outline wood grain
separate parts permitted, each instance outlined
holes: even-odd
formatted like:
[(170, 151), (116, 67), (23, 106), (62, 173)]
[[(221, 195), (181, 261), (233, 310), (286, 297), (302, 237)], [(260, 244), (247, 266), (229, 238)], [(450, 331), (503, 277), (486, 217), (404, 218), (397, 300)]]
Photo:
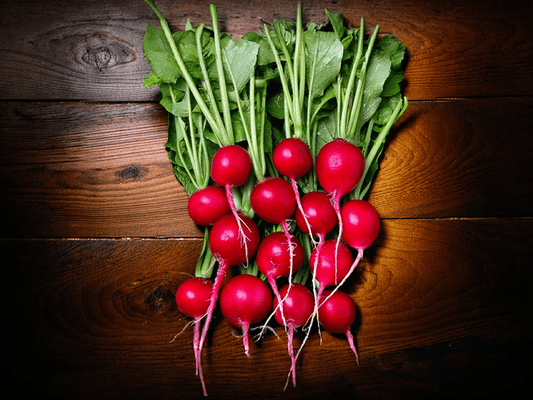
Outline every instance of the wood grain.
[[(282, 396), (292, 399), (303, 399), (315, 395), (327, 395), (332, 398), (403, 398), (407, 394), (418, 398), (437, 393), (443, 397), (468, 393), (483, 394), (498, 393), (515, 385), (524, 388), (532, 348), (530, 339), (532, 332), (531, 268), (523, 267), (532, 245), (533, 225), (530, 220), (457, 220), (386, 220), (375, 246), (369, 249), (353, 280), (345, 288), (357, 302), (359, 317), (353, 328), (361, 358), (361, 366), (357, 366), (343, 336), (323, 333), (321, 346), (315, 331), (307, 343), (297, 369), (298, 387), (282, 392), (289, 366), (284, 333), (278, 326), (279, 340), (272, 335), (252, 345), (252, 359), (245, 358), (238, 332), (217, 314), (212, 335), (204, 354), (204, 370), (210, 396), (220, 399)], [(12, 305), (7, 327), (13, 349), (8, 364), (21, 384), (65, 398), (201, 398), (201, 387), (194, 373), (191, 327), (177, 335), (187, 323), (175, 306), (173, 295), (178, 285), (192, 271), (201, 246), (201, 240), (5, 240), (0, 242), (2, 254), (6, 260), (5, 304)]]
[[(142, 44), (147, 22), (158, 25), (154, 12), (141, 0), (128, 1), (112, 0), (99, 5), (83, 1), (59, 2), (3, 2), (0, 29), (0, 59), (2, 74), (0, 81), (0, 98), (4, 100), (43, 99), (103, 101), (154, 101), (158, 90), (142, 88), (142, 78), (151, 71), (143, 55)], [(304, 3), (304, 21), (326, 22), (324, 9), (342, 13), (351, 26), (359, 26), (360, 17), (364, 17), (368, 28), (380, 24), (380, 32), (393, 34), (408, 46), (405, 94), (411, 99), (425, 100), (449, 97), (470, 97), (528, 95), (533, 91), (533, 46), (530, 40), (530, 28), (533, 16), (528, 2), (519, 0), (508, 1), (498, 0), (486, 1), (470, 0), (459, 3), (407, 0), (401, 2), (388, 0), (377, 3), (348, 0), (334, 2), (322, 0)], [(263, 2), (256, 0), (236, 3), (229, 0), (221, 0), (216, 3), (221, 29), (237, 38), (247, 32), (262, 30), (263, 23), (278, 19), (295, 19), (297, 1), (285, 0), (265, 7)], [(178, 3), (163, 1), (156, 2), (174, 30), (183, 29), (188, 18), (194, 24), (210, 22), (208, 2), (197, 0)]]
[[(173, 174), (165, 148), (167, 122), (165, 113), (159, 105), (130, 103), (110, 105), (83, 103), (10, 103), (0, 103), (0, 184), (3, 189), (0, 204), (4, 217), (0, 223), (2, 237), (199, 237), (201, 233), (188, 216), (186, 209), (187, 195)], [(532, 196), (530, 178), (533, 174), (531, 163), (523, 163), (517, 169), (516, 160), (527, 160), (533, 151), (527, 122), (533, 103), (530, 99), (505, 98), (499, 99), (452, 100), (436, 102), (412, 102), (393, 132), (369, 199), (375, 206), (382, 218), (395, 218), (531, 216), (530, 200)]]

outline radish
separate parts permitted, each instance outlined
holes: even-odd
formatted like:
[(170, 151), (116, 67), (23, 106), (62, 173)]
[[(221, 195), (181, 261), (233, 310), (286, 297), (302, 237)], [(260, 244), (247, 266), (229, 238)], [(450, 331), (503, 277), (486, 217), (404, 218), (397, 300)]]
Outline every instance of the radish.
[[(256, 251), (260, 241), (260, 232), (255, 222), (250, 218), (241, 213), (237, 219), (233, 214), (228, 214), (217, 221), (213, 226), (209, 235), (209, 249), (219, 263), (219, 265), (215, 279), (205, 322), (200, 340), (199, 349), (200, 355), (204, 344), (223, 280), (227, 270), (232, 265), (239, 265), (249, 261)], [(241, 222), (247, 230), (247, 242), (244, 246), (240, 236)]]
[(318, 237), (318, 243), (315, 242), (318, 248), (321, 248), (325, 240), (326, 235), (334, 229), (337, 225), (337, 218), (335, 210), (330, 199), (326, 193), (317, 191), (307, 193), (301, 198), (302, 210), (297, 209), (295, 213), (295, 220), (300, 230), (305, 233), (310, 234), (312, 238)]
[(194, 277), (183, 281), (177, 289), (175, 298), (178, 309), (185, 315), (194, 319), (193, 346), (196, 364), (196, 371), (200, 376), (204, 394), (206, 394), (205, 384), (201, 367), (199, 347), (200, 335), (200, 320), (206, 315), (210, 302), (213, 285), (212, 280), (199, 277)]
[(248, 334), (250, 325), (259, 322), (266, 317), (272, 306), (272, 295), (268, 285), (255, 275), (247, 274), (240, 274), (229, 279), (222, 289), (220, 296), (220, 307), (223, 315), (229, 323), (242, 329), (243, 335), (243, 343), (246, 356), (250, 358), (249, 341), (249, 336)]
[(313, 159), (310, 148), (302, 139), (295, 137), (292, 137), (281, 140), (275, 147), (273, 151), (272, 159), (274, 166), (279, 173), (290, 179), (295, 196), (298, 208), (302, 214), (302, 217), (308, 226), (307, 219), (302, 207), (299, 191), (297, 184), (297, 179), (306, 175), (311, 169), (313, 165)]
[(297, 204), (293, 190), (290, 184), (284, 179), (280, 177), (266, 177), (257, 183), (250, 193), (250, 203), (254, 211), (258, 217), (267, 222), (280, 225), (284, 232), (288, 242), (290, 266), (289, 281), (292, 281), (294, 244), (292, 242), (292, 236), (287, 222), (293, 215), (296, 209)]
[(341, 217), (345, 228), (341, 237), (347, 245), (357, 250), (357, 256), (345, 277), (342, 280), (334, 291), (343, 284), (346, 280), (353, 272), (362, 258), (365, 249), (371, 246), (378, 236), (380, 229), (380, 221), (378, 213), (370, 203), (364, 200), (350, 200), (341, 207)]
[(337, 278), (344, 279), (348, 274), (353, 263), (353, 259), (352, 254), (348, 246), (341, 241), (338, 247), (336, 239), (330, 239), (325, 241), (321, 252), (318, 252), (316, 248), (311, 252), (309, 263), (310, 269), (319, 286), (319, 291), (318, 296), (320, 296), (322, 291), (329, 286), (337, 285)]
[(355, 189), (363, 174), (365, 165), (365, 160), (362, 151), (356, 146), (344, 139), (337, 138), (325, 144), (320, 150), (317, 156), (315, 167), (318, 181), (324, 190), (333, 197), (334, 205), (339, 203), (340, 198)]
[(214, 182), (218, 185), (225, 188), (227, 198), (229, 206), (239, 225), (239, 231), (241, 239), (246, 246), (247, 239), (242, 226), (233, 196), (233, 188), (244, 185), (248, 180), (251, 174), (253, 165), (250, 155), (243, 147), (234, 144), (221, 147), (217, 150), (213, 156), (211, 164), (211, 176)]
[[(320, 300), (319, 313), (319, 319), (321, 324), (326, 331), (330, 333), (344, 333), (347, 337), (350, 347), (354, 353), (358, 364), (359, 364), (359, 358), (354, 343), (353, 336), (351, 332), (351, 327), (355, 320), (356, 316), (356, 309), (354, 301), (347, 293), (340, 291), (333, 292), (332, 290), (327, 290), (323, 292), (323, 296)], [(324, 297), (328, 300), (323, 301)]]
[(221, 187), (217, 186), (208, 186), (198, 190), (189, 197), (188, 204), (188, 212), (192, 220), (197, 224), (203, 226), (208, 226), (212, 225), (220, 218), (225, 215), (232, 213), (229, 203), (227, 199), (225, 190)]
[(256, 262), (259, 270), (267, 279), (281, 308), (281, 315), (284, 315), (283, 309), (284, 303), (277, 288), (276, 279), (283, 277), (289, 277), (291, 274), (291, 265), (293, 273), (297, 271), (302, 265), (305, 256), (303, 247), (298, 237), (292, 236), (290, 242), (286, 239), (285, 233), (280, 231), (271, 233), (264, 238), (259, 245), (256, 255)]
[(305, 324), (312, 314), (315, 306), (314, 297), (307, 287), (299, 283), (292, 283), (292, 285), (288, 284), (282, 287), (279, 292), (280, 296), (284, 298), (283, 305), (283, 313), (279, 306), (280, 302), (279, 298), (274, 298), (273, 307), (275, 310), (275, 319), (280, 325), (284, 325), (287, 329), (288, 341), (288, 352), (291, 359), (291, 367), (285, 388), (287, 387), (291, 373), (293, 378), (293, 386), (296, 387), (296, 366), (297, 356), (294, 355), (293, 342), (294, 331)]
[[(344, 278), (348, 273), (353, 263), (353, 258), (350, 250), (347, 245), (334, 239), (329, 239), (324, 242), (322, 249), (316, 248), (311, 252), (309, 263), (310, 270), (313, 275), (313, 290), (315, 301), (315, 308), (309, 322), (309, 330), (304, 340), (304, 344), (308, 337), (315, 318), (319, 318), (319, 299), (322, 298), (322, 294), (328, 286), (336, 285), (338, 276)], [(316, 289), (315, 280), (318, 285), (318, 293)]]
[(312, 251), (310, 256), (309, 265), (314, 278), (318, 284), (318, 292), (315, 292), (315, 310), (313, 318), (318, 316), (318, 299), (320, 299), (324, 290), (330, 286), (336, 285), (338, 278), (342, 279), (347, 276), (353, 264), (353, 258), (349, 247), (342, 242), (338, 242), (334, 239), (330, 239), (325, 241), (321, 251), (317, 248)]
[(342, 197), (355, 189), (362, 177), (365, 169), (365, 159), (363, 153), (358, 147), (344, 139), (338, 138), (325, 144), (320, 150), (317, 156), (315, 169), (318, 181), (324, 190), (331, 196), (334, 208), (337, 215), (339, 230), (337, 244), (341, 240), (343, 228), (343, 223), (340, 214), (340, 202)]

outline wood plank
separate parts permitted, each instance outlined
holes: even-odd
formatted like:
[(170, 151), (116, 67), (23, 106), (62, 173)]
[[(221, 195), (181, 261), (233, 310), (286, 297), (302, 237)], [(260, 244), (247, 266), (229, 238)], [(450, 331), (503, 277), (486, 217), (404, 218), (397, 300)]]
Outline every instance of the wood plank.
[[(44, 2), (24, 0), (3, 3), (0, 30), (0, 56), (2, 71), (0, 95), (1, 100), (48, 99), (102, 101), (154, 101), (158, 90), (142, 88), (142, 79), (150, 70), (143, 56), (142, 44), (147, 22), (159, 24), (152, 11), (142, 0), (129, 1), (127, 5), (121, 0), (107, 1), (103, 4), (80, 1), (61, 2), (56, 0)], [(369, 27), (379, 24), (381, 33), (392, 33), (405, 43), (408, 49), (408, 65), (406, 73), (406, 94), (412, 100), (466, 97), (530, 95), (533, 88), (533, 46), (529, 40), (533, 18), (528, 2), (520, 0), (463, 1), (460, 5), (453, 1), (421, 2), (416, 0), (371, 2), (350, 0), (334, 1), (321, 0), (305, 3), (303, 20), (321, 23), (326, 21), (324, 9), (342, 13), (351, 25), (358, 26), (361, 17), (365, 18)], [(285, 0), (266, 6), (258, 0), (235, 3), (231, 0), (219, 0), (217, 4), (221, 29), (237, 38), (247, 32), (261, 30), (263, 23), (278, 19), (294, 19), (297, 1)], [(199, 0), (183, 2), (160, 0), (156, 3), (168, 20), (172, 29), (183, 29), (188, 18), (195, 25), (201, 22), (211, 25), (208, 4)]]
[[(252, 347), (252, 359), (245, 358), (240, 338), (232, 335), (233, 329), (217, 314), (214, 330), (202, 360), (210, 397), (223, 399), (270, 398), (281, 396), (291, 399), (301, 399), (323, 395), (333, 399), (350, 398), (366, 399), (383, 398), (449, 398), (467, 395), (509, 394), (512, 389), (524, 389), (531, 374), (533, 319), (531, 289), (533, 275), (528, 263), (533, 235), (533, 219), (463, 220), (386, 220), (376, 244), (369, 249), (354, 278), (346, 288), (356, 301), (359, 317), (353, 329), (362, 363), (358, 367), (344, 337), (324, 333), (321, 346), (315, 331), (307, 343), (298, 366), (298, 386), (282, 392), (289, 366), (284, 333), (277, 327), (279, 339), (271, 335)], [(186, 323), (174, 304), (173, 294), (181, 281), (192, 271), (201, 246), (201, 240), (0, 240), (4, 263), (4, 303), (9, 306), (3, 329), (13, 351), (4, 355), (5, 365), (13, 376), (12, 383), (20, 391), (25, 388), (52, 395), (56, 398), (101, 399), (202, 398), (200, 383), (194, 372), (191, 326), (176, 337)]]
[(161, 108), (142, 104), (26, 103), (3, 104), (1, 106), (2, 134), (1, 164), (3, 191), (1, 203), (4, 216), (0, 224), (3, 236), (59, 237), (200, 236), (200, 231), (190, 219), (186, 209), (187, 195), (175, 178), (165, 148), (167, 123), (166, 115)]
[[(2, 237), (199, 237), (201, 233), (189, 218), (186, 209), (187, 195), (174, 177), (165, 148), (167, 120), (161, 107), (154, 104), (113, 104), (8, 102), (0, 104), (0, 184), (2, 188), (0, 230)], [(504, 99), (470, 99), (435, 102), (413, 102), (393, 131), (370, 197), (382, 218), (401, 218), (531, 216), (532, 188), (529, 180), (533, 174), (533, 164), (520, 161), (529, 159), (533, 149), (529, 126), (530, 111), (533, 106), (532, 98), (508, 98)]]

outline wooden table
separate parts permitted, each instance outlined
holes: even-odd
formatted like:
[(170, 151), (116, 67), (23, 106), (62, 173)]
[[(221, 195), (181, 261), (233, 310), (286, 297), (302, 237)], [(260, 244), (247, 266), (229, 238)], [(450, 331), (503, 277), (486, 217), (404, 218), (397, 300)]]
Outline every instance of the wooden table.
[[(236, 332), (219, 315), (204, 355), (204, 371), (210, 397), (225, 399), (275, 398), (300, 399), (318, 396), (331, 399), (463, 398), (477, 395), (508, 394), (515, 388), (526, 389), (532, 376), (532, 233), (533, 76), (532, 11), (528, 1), (327, 1), (304, 2), (304, 21), (325, 22), (324, 7), (343, 14), (350, 24), (358, 24), (360, 17), (399, 38), (408, 48), (405, 90), (410, 106), (392, 132), (370, 199), (382, 218), (382, 231), (359, 269), (352, 293), (360, 316), (353, 329), (362, 362), (358, 367), (344, 337), (323, 333), (321, 345), (316, 335), (311, 337), (298, 364), (298, 386), (282, 391), (289, 365), (283, 330), (252, 346), (252, 359), (246, 359)], [(61, 399), (184, 399), (203, 397), (194, 368), (191, 327), (178, 335), (187, 322), (175, 306), (174, 293), (179, 283), (192, 272), (202, 244), (202, 232), (190, 221), (186, 209), (187, 195), (173, 175), (164, 145), (168, 117), (157, 101), (157, 88), (143, 89), (142, 78), (150, 71), (141, 48), (147, 22), (158, 25), (154, 13), (142, 0), (72, 1), (1, 1), (0, 27), (0, 241), (2, 265), (4, 376), (17, 396), (27, 393)], [(261, 28), (263, 21), (295, 18), (296, 1), (273, 2), (219, 0), (217, 4), (221, 29), (236, 36)], [(156, 1), (173, 29), (183, 29), (186, 20), (210, 23), (208, 1)]]

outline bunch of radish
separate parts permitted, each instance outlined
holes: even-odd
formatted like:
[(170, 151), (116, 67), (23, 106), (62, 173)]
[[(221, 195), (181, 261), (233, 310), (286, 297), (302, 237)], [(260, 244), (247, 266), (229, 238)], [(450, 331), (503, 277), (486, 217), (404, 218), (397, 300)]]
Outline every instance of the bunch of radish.
[[(297, 21), (276, 21), (264, 26), (263, 34), (252, 32), (236, 40), (219, 31), (216, 8), (211, 6), (213, 28), (208, 30), (201, 24), (195, 28), (188, 21), (186, 30), (172, 34), (167, 22), (151, 0), (146, 0), (159, 18), (162, 28), (148, 27), (143, 46), (153, 72), (144, 79), (145, 86), (160, 85), (161, 103), (169, 113), (168, 139), (166, 143), (176, 176), (189, 195), (188, 210), (191, 219), (204, 230), (204, 244), (193, 276), (180, 284), (175, 295), (178, 309), (194, 323), (193, 350), (203, 391), (207, 395), (201, 360), (217, 305), (228, 323), (241, 330), (244, 354), (251, 358), (250, 329), (261, 329), (254, 339), (259, 340), (278, 326), (285, 331), (290, 364), (285, 389), (291, 380), (295, 387), (297, 359), (314, 330), (345, 334), (358, 364), (359, 359), (351, 329), (356, 317), (354, 301), (345, 284), (380, 233), (380, 219), (374, 207), (365, 199), (378, 168), (386, 137), (407, 106), (407, 101), (400, 92), (404, 46), (390, 34), (377, 39), (378, 27), (367, 37), (362, 18), (360, 28), (347, 29), (341, 15), (327, 12), (328, 24), (302, 24), (302, 7), (298, 4)], [(298, 330), (305, 335), (299, 349), (293, 349), (293, 337)]]

